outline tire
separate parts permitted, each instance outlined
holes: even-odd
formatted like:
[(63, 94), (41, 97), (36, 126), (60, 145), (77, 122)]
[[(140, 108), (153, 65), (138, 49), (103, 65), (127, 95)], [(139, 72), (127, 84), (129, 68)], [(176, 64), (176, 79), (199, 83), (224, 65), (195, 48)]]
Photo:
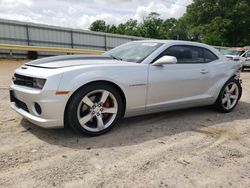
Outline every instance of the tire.
[(105, 83), (97, 82), (99, 83), (94, 83), (84, 86), (77, 91), (73, 95), (70, 99), (67, 105), (65, 113), (65, 122), (75, 130), (79, 133), (84, 134), (90, 136), (97, 136), (105, 133), (112, 129), (117, 122), (122, 118), (123, 106), (122, 99), (118, 91), (111, 85)]
[[(234, 79), (230, 79), (230, 80), (226, 82), (221, 91), (214, 105), (217, 111), (224, 113), (228, 113), (232, 111), (236, 106), (237, 105), (242, 93), (242, 88), (240, 83), (239, 80)], [(236, 89), (233, 89), (234, 88)]]

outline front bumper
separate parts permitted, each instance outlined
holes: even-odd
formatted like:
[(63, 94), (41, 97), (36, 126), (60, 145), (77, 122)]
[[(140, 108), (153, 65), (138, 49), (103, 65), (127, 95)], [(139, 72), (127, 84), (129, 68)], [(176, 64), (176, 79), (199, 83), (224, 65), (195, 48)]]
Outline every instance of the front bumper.
[(250, 61), (247, 61), (243, 63), (243, 67), (246, 68), (250, 68)]
[[(43, 91), (36, 89), (15, 85), (14, 84), (10, 86), (11, 93), (11, 108), (15, 110), (19, 114), (32, 123), (44, 128), (62, 128), (64, 123), (64, 111), (67, 101), (67, 96), (61, 96), (55, 95), (55, 91)], [(42, 113), (40, 115), (37, 113), (34, 104), (38, 103), (42, 109)]]

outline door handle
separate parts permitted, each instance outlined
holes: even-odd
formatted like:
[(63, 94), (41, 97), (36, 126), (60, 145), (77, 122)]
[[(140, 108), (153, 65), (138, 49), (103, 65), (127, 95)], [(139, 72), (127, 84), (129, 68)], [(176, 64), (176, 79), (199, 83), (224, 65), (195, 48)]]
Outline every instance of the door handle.
[(204, 69), (203, 69), (199, 72), (202, 74), (206, 74), (210, 71), (208, 71)]

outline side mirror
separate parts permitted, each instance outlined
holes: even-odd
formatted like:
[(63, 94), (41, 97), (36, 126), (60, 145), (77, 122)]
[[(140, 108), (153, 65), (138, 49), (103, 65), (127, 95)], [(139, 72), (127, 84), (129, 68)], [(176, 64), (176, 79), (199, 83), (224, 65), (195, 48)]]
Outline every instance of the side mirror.
[(176, 64), (177, 62), (177, 58), (173, 56), (164, 56), (155, 61), (155, 62), (151, 65), (158, 66), (165, 64)]
[(246, 53), (246, 58), (250, 57), (250, 51)]

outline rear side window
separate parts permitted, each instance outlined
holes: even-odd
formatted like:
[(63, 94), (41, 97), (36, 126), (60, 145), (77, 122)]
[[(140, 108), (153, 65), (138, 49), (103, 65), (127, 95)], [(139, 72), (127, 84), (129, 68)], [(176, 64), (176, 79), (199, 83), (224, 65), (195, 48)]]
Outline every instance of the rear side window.
[(183, 64), (185, 63), (189, 64), (204, 63), (204, 58), (203, 49), (199, 47), (191, 46), (172, 46), (165, 51), (163, 55), (173, 56), (177, 58), (177, 63)]
[(218, 57), (210, 51), (206, 49), (203, 49), (205, 61), (207, 63), (214, 61), (218, 59)]

